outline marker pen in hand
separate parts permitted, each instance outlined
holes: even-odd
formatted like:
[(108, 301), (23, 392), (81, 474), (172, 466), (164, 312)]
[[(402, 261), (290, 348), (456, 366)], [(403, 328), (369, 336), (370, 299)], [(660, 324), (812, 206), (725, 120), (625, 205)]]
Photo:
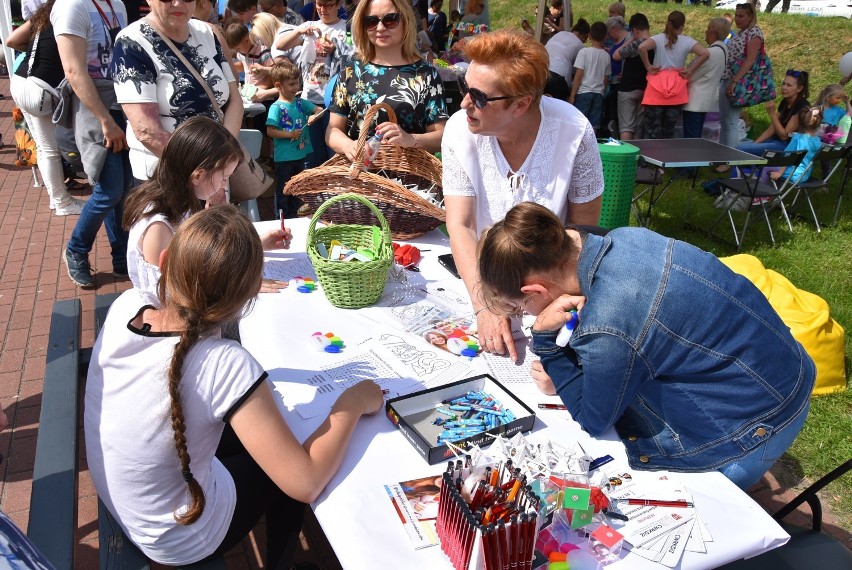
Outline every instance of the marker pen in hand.
[(555, 344), (561, 347), (566, 347), (578, 323), (578, 315), (576, 309), (572, 309), (569, 311), (570, 317), (558, 334), (555, 340)]
[(286, 231), (285, 218), (285, 213), (283, 209), (281, 209), (280, 211), (279, 209), (280, 215), (280, 220), (281, 228), (282, 232)]

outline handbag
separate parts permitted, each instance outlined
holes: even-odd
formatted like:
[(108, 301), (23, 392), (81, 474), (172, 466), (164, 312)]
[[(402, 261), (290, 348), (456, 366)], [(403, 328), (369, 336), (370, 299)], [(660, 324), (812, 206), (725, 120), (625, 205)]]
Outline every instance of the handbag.
[[(753, 106), (776, 98), (776, 91), (771, 62), (765, 51), (765, 43), (762, 41), (760, 51), (751, 68), (739, 81), (734, 84), (733, 94), (729, 96), (729, 101), (732, 107), (740, 108)], [(745, 54), (735, 59), (731, 66), (732, 77), (738, 72), (744, 62)]]
[[(243, 152), (243, 159), (231, 176), (229, 180), (231, 199), (238, 202), (254, 199), (260, 196), (270, 189), (275, 183), (274, 177), (269, 176), (259, 163), (252, 158), (241, 144)], [(177, 48), (153, 19), (146, 17), (147, 23), (153, 27), (178, 59), (183, 63), (206, 93), (220, 122), (223, 122), (224, 114), (215, 96), (207, 83)]]
[(28, 62), (27, 77), (19, 84), (16, 101), (21, 108), (31, 115), (40, 117), (52, 115), (60, 97), (59, 92), (45, 81), (31, 74), (34, 61), (36, 57), (40, 32), (35, 35)]

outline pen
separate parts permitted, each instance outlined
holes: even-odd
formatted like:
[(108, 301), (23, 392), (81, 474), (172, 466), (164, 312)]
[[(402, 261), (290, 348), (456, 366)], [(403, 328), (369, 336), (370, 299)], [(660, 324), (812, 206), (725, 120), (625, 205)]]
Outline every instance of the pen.
[(683, 500), (664, 500), (628, 498), (630, 499), (610, 499), (620, 503), (625, 503), (629, 505), (650, 506), (668, 507), (687, 508), (694, 508), (694, 503)]
[(539, 403), (538, 406), (539, 409), (554, 410), (567, 410), (566, 406), (561, 404)]
[(280, 214), (280, 218), (281, 228), (282, 231), (286, 231), (285, 218), (285, 213), (283, 209), (279, 210)]

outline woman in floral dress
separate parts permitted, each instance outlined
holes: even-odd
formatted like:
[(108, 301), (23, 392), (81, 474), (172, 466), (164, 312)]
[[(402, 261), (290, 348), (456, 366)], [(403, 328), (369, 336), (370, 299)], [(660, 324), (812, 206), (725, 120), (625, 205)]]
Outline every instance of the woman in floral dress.
[(371, 0), (360, 2), (352, 19), (352, 33), (358, 56), (344, 67), (338, 76), (329, 108), (331, 112), (326, 138), (329, 147), (353, 160), (361, 127), (367, 110), (376, 103), (386, 103), (394, 109), (398, 123), (391, 123), (383, 111), (379, 114), (378, 126), (369, 125), (371, 137), (375, 132), (381, 133), (383, 144), (397, 144), (403, 147), (419, 147), (431, 152), (439, 152), (444, 126), (448, 118), (442, 83), (435, 67), (422, 58), (416, 48), (417, 20), (408, 0)]

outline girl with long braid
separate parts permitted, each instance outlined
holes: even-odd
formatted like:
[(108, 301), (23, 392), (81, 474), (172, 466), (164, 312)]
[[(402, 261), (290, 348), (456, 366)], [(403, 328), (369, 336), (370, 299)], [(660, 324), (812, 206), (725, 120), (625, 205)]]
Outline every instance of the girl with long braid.
[(96, 491), (128, 536), (151, 560), (168, 565), (189, 564), (232, 549), (265, 514), (268, 535), (267, 560), (268, 568), (289, 568), (301, 526), (305, 503), (315, 500), (338, 469), (355, 426), (362, 415), (377, 413), (383, 402), (380, 388), (372, 381), (363, 381), (341, 394), (324, 423), (301, 445), (280, 415), (267, 374), (243, 347), (220, 336), (221, 325), (235, 321), (248, 309), (261, 286), (263, 255), (261, 241), (250, 222), (233, 207), (221, 204), (196, 213), (178, 227), (160, 261), (159, 308), (146, 304), (137, 289), (126, 291), (113, 304), (93, 350), (86, 389), (85, 430), (88, 463)]

